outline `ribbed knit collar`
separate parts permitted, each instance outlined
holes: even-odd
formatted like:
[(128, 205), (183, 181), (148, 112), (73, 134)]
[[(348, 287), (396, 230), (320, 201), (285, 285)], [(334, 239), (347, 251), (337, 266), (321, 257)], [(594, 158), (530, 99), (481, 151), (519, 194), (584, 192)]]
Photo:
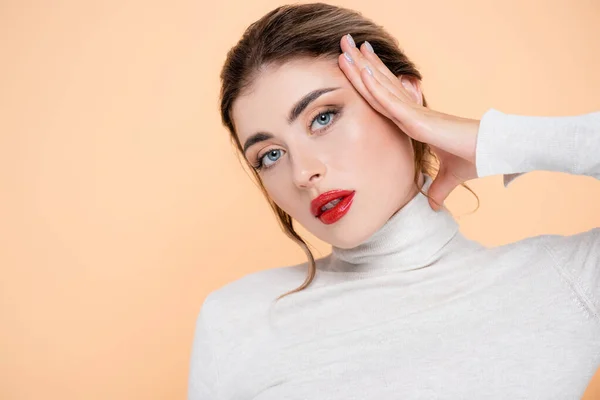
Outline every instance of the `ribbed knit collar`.
[[(459, 226), (450, 213), (444, 209), (437, 212), (431, 209), (426, 196), (419, 192), (412, 199), (389, 219), (383, 226), (364, 242), (354, 248), (344, 249), (333, 247), (328, 263), (321, 268), (328, 271), (368, 273), (391, 270), (398, 271), (406, 271), (422, 268), (435, 261), (435, 256), (459, 231)], [(424, 175), (423, 191), (427, 193), (432, 181), (431, 177)]]

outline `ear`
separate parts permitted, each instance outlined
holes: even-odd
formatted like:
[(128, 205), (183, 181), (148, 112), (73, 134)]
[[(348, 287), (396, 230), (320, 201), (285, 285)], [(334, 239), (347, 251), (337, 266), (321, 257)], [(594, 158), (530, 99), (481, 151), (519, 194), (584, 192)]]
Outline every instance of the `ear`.
[(403, 75), (399, 75), (398, 78), (406, 91), (414, 102), (420, 105), (423, 105), (423, 97), (421, 87), (421, 81), (415, 77)]

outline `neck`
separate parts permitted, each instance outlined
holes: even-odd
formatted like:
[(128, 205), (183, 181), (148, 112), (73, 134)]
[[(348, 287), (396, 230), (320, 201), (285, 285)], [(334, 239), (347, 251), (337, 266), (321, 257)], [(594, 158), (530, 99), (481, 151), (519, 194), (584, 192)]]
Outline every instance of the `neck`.
[[(411, 199), (401, 208), (377, 231), (365, 241), (357, 246), (349, 249), (342, 249), (334, 246), (328, 263), (320, 269), (342, 272), (376, 273), (383, 270), (406, 271), (423, 268), (436, 260), (436, 255), (458, 232), (458, 225), (449, 212), (443, 208), (438, 212), (431, 209), (427, 197), (418, 191), (415, 196)], [(432, 182), (432, 178), (423, 174), (423, 190), (426, 194)]]

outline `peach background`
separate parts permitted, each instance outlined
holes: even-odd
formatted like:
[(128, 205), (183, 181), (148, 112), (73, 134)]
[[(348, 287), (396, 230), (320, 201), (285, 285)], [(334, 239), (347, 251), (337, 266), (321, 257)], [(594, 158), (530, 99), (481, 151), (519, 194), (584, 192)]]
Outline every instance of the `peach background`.
[[(25, 1), (5, 0), (0, 3), (0, 251), (0, 399), (167, 399), (185, 398), (189, 355), (195, 319), (206, 293), (252, 271), (303, 262), (303, 253), (280, 232), (273, 215), (235, 156), (218, 114), (219, 71), (226, 53), (247, 25), (282, 2), (273, 0), (167, 1)], [(600, 3), (591, 0), (535, 1), (419, 1), (349, 0), (336, 3), (359, 10), (391, 31), (424, 74), (424, 89), (433, 108), (470, 117), (479, 117), (490, 107), (513, 113), (548, 115), (574, 114), (600, 110)], [(463, 233), (487, 245), (498, 245), (541, 233), (571, 234), (600, 226), (600, 185), (591, 178), (536, 171), (517, 180), (505, 191), (498, 175), (470, 182), (483, 201), (478, 212), (466, 215), (476, 204), (467, 191), (457, 189), (446, 205), (458, 215)], [(317, 256), (327, 254), (328, 246), (311, 237)], [(599, 373), (594, 392), (600, 395)]]

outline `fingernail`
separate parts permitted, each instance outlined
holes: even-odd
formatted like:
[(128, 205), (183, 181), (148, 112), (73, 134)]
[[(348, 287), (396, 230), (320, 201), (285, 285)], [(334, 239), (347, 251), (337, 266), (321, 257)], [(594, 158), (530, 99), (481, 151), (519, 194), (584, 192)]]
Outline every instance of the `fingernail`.
[(369, 52), (374, 53), (374, 50), (371, 44), (367, 41), (364, 42), (365, 46)]
[(406, 90), (410, 90), (410, 83), (408, 79), (403, 74), (400, 79), (401, 81), (401, 83)]
[(356, 47), (356, 45), (351, 35), (349, 34), (345, 35), (347, 36), (347, 40), (351, 46), (352, 47)]
[(354, 62), (351, 56), (346, 52), (344, 52), (344, 56), (349, 63), (351, 64), (355, 63)]
[(365, 66), (365, 68), (368, 74), (372, 76), (373, 76), (373, 73), (369, 66)]

